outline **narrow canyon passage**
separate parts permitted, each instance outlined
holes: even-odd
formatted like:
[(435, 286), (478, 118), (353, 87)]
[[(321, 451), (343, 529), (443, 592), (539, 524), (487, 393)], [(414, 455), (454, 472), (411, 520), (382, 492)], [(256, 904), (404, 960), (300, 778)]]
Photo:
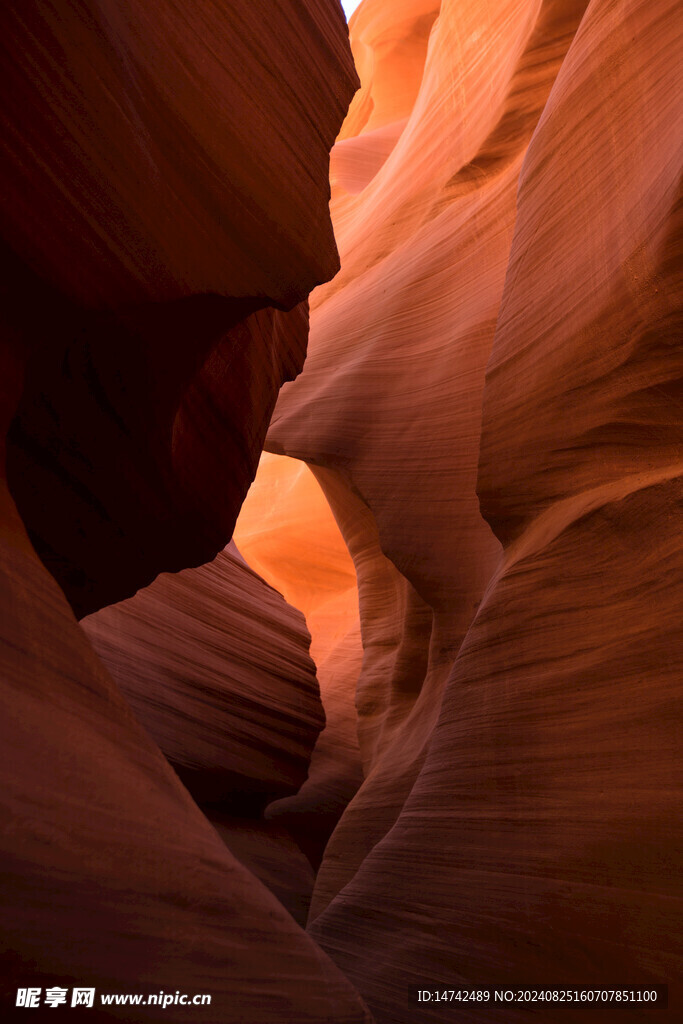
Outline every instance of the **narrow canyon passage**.
[(683, 418), (681, 14), (673, 0), (298, 0), (29, 0), (0, 7), (3, 82), (0, 380), (0, 729), (0, 1016), (218, 1024), (552, 1024), (677, 1020), (683, 1012), (682, 762)]

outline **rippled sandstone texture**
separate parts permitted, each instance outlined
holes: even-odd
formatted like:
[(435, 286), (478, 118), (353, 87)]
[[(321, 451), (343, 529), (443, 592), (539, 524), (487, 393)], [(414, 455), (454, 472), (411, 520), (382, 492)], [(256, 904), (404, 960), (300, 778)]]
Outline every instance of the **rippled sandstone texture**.
[[(279, 1022), (362, 1022), (370, 1019), (353, 987), (242, 862), (250, 862), (258, 825), (244, 837), (232, 820), (211, 826), (100, 661), (74, 616), (129, 596), (160, 573), (206, 562), (225, 546), (255, 465), (279, 385), (299, 371), (305, 353), (308, 291), (336, 271), (337, 259), (328, 213), (328, 152), (356, 86), (342, 13), (332, 0), (270, 5), (241, 0), (226, 5), (206, 0), (181, 7), (166, 0), (73, 0), (58, 4), (29, 0), (0, 10), (0, 43), (6, 87), (2, 107), (2, 254), (0, 566), (2, 882), (0, 941), (3, 1019), (14, 1019), (17, 986), (95, 986), (98, 993), (210, 993), (211, 1007), (91, 1009), (93, 1019), (155, 1019)], [(284, 774), (249, 766), (269, 797), (297, 786), (322, 719), (300, 617), (273, 598), (271, 635), (281, 655), (278, 711), (298, 688), (303, 697), (294, 740), (280, 722), (270, 735)], [(191, 701), (165, 705), (150, 727), (178, 763), (199, 746), (211, 775), (225, 770), (210, 737), (188, 713), (182, 738), (175, 727)], [(286, 885), (263, 853), (292, 843), (272, 828), (258, 850), (260, 876), (274, 889)], [(243, 743), (258, 743), (265, 761), (268, 708), (263, 708)], [(230, 770), (244, 774), (248, 753), (233, 749)], [(233, 583), (244, 571), (229, 554), (221, 560)], [(233, 699), (243, 698), (250, 671), (244, 666)], [(205, 719), (221, 728), (220, 715), (208, 705)]]
[(163, 574), (129, 600), (107, 607), (81, 621), (94, 649), (142, 723), (235, 856), (255, 873), (278, 897), (301, 924), (305, 924), (313, 886), (313, 872), (309, 860), (281, 824), (263, 821), (263, 811), (272, 801), (295, 794), (307, 781), (312, 751), (325, 722), (315, 665), (308, 653), (310, 638), (303, 616), (247, 566), (233, 542), (209, 564), (175, 574)]
[(238, 0), (228, 8), (211, 0), (182, 9), (167, 1), (112, 0), (54, 5), (32, 0), (3, 8), (1, 27), (6, 96), (2, 111), (5, 319), (23, 335), (30, 355), (24, 393), (10, 437), (8, 467), (13, 492), (36, 549), (80, 615), (129, 595), (163, 571), (208, 561), (225, 545), (253, 474), (278, 388), (300, 370), (307, 346), (307, 293), (337, 270), (338, 259), (329, 218), (328, 152), (355, 85), (342, 16), (333, 0), (314, 0), (263, 19), (259, 5)]
[[(440, 1023), (452, 1007), (416, 1001), (416, 990), (671, 984), (671, 1013), (680, 1015), (681, 940), (681, 530), (680, 109), (677, 91), (677, 8), (672, 0), (392, 0), (366, 0), (351, 24), (361, 84), (332, 155), (333, 215), (343, 270), (313, 296), (310, 354), (303, 374), (281, 392), (267, 447), (308, 463), (327, 497), (357, 572), (362, 651), (358, 644), (352, 571), (308, 471), (267, 458), (237, 538), (252, 564), (305, 614), (328, 720), (324, 732), (300, 617), (280, 604), (223, 548), (253, 469), (279, 384), (302, 364), (308, 290), (337, 266), (326, 216), (326, 154), (354, 88), (340, 13), (332, 3), (220, 5), (103, 3), (25, 4), (1, 13), (11, 93), (3, 110), (6, 159), (3, 391), (6, 424), (22, 398), (10, 435), (9, 476), (22, 520), (2, 490), (3, 741), (5, 976), (9, 984), (94, 983), (111, 991), (210, 990), (214, 1021), (366, 1021), (358, 991), (381, 1024)], [(313, 874), (287, 827), (315, 861), (362, 772), (364, 779), (323, 853), (305, 935), (255, 875), (301, 920)], [(275, 646), (255, 653), (249, 631), (212, 630), (220, 608), (246, 612), (259, 605), (254, 632)], [(528, 1009), (494, 1003), (457, 1006), (458, 1021), (522, 1022)], [(155, 739), (145, 732), (73, 617), (119, 600), (86, 626)], [(610, 1010), (563, 1008), (566, 1021), (611, 1020)], [(239, 735), (230, 701), (246, 699), (251, 710)], [(293, 735), (279, 715), (302, 697)], [(556, 1008), (537, 1003), (535, 1019), (556, 1024)], [(281, 795), (301, 779), (314, 742), (308, 779), (294, 796)], [(154, 576), (214, 559), (175, 578)], [(182, 786), (161, 751), (176, 763), (191, 790)], [(182, 635), (203, 649), (191, 660)], [(641, 1006), (628, 1016), (659, 1020)]]
[(244, 562), (233, 543), (208, 565), (174, 574), (163, 574), (133, 597), (84, 619), (82, 625), (96, 652), (141, 721), (183, 779), (195, 799), (258, 816), (268, 801), (296, 792), (305, 781), (312, 749), (325, 721), (313, 662), (308, 653), (309, 640), (303, 616), (267, 585)]
[[(415, 1000), (416, 989), (503, 988), (674, 982), (681, 977), (681, 731), (680, 727), (682, 535), (680, 192), (683, 119), (676, 83), (681, 22), (673, 0), (508, 0), (498, 3), (366, 0), (351, 21), (352, 46), (362, 81), (332, 156), (333, 217), (343, 270), (312, 297), (309, 353), (304, 373), (281, 392), (267, 440), (268, 450), (308, 461), (330, 501), (358, 570), (363, 659), (356, 697), (365, 781), (331, 837), (317, 878), (308, 929), (355, 984), (380, 1022), (439, 1022), (452, 1008)], [(524, 1021), (528, 1009), (491, 1004), (457, 1006), (458, 1021)], [(567, 1020), (610, 1020), (610, 1010), (562, 1009)], [(557, 1010), (537, 1004), (535, 1018), (556, 1024)], [(672, 986), (670, 1005), (680, 1014), (680, 994)], [(632, 1011), (636, 1020), (657, 1016), (642, 1007)]]

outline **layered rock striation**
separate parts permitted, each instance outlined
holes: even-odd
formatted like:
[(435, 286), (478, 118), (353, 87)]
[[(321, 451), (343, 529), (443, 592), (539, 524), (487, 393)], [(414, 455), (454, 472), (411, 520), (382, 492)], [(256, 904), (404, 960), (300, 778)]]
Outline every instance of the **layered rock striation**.
[[(331, 837), (316, 882), (308, 929), (360, 990), (379, 1022), (442, 1020), (443, 1005), (417, 1001), (417, 990), (595, 986), (627, 976), (646, 986), (680, 977), (681, 878), (675, 851), (681, 839), (680, 717), (674, 710), (683, 670), (678, 621), (683, 565), (681, 552), (680, 141), (683, 118), (676, 88), (675, 4), (635, 0), (420, 4), (366, 0), (351, 21), (351, 41), (363, 82), (332, 155), (333, 216), (343, 270), (312, 297), (310, 349), (304, 373), (281, 392), (266, 443), (269, 450), (308, 461), (329, 499), (358, 571), (363, 664), (355, 696), (365, 780)], [(526, 1020), (527, 1008), (491, 1003), (458, 1006), (458, 1020)], [(586, 1020), (599, 1011), (569, 1007), (566, 1019)], [(535, 1016), (555, 1024), (556, 1009), (538, 1004)]]
[(129, 701), (135, 713), (198, 801), (258, 816), (269, 801), (296, 792), (306, 780), (310, 755), (325, 721), (313, 662), (308, 654), (309, 641), (303, 616), (267, 585), (245, 563), (233, 543), (210, 564), (176, 574), (163, 574), (132, 598), (87, 617), (82, 624), (97, 654)]
[[(358, 93), (339, 5), (329, 0), (277, 4), (108, 0), (53, 5), (32, 0), (0, 14), (10, 96), (3, 108), (2, 445), (8, 436), (0, 520), (3, 683), (3, 965), (5, 987), (86, 984), (107, 992), (211, 992), (207, 1021), (432, 1023), (456, 1009), (459, 1022), (622, 1020), (624, 1009), (470, 999), (446, 1006), (417, 992), (670, 987), (670, 1010), (680, 1015), (681, 823), (681, 477), (681, 108), (677, 90), (677, 7), (671, 0), (365, 0), (350, 22)], [(228, 547), (267, 430), (267, 452)], [(349, 107), (329, 164), (335, 244), (328, 216), (328, 151)], [(659, 1011), (641, 1003), (627, 1011), (635, 1020), (659, 1020)]]
[[(302, 619), (229, 552), (191, 577), (164, 577), (133, 598), (160, 573), (204, 564), (224, 548), (256, 465), (278, 388), (301, 369), (306, 346), (308, 291), (336, 271), (338, 262), (328, 211), (328, 152), (356, 86), (342, 12), (332, 0), (270, 5), (203, 1), (182, 9), (166, 0), (75, 0), (57, 5), (32, 0), (0, 11), (0, 45), (7, 89), (2, 107), (2, 485), (0, 492), (0, 647), (2, 654), (2, 903), (0, 959), (5, 1019), (14, 1019), (18, 988), (95, 987), (94, 1019), (166, 1019), (169, 1009), (145, 999), (160, 992), (211, 996), (200, 1012), (205, 1021), (370, 1021), (357, 992), (246, 863), (302, 917), (300, 890), (313, 881), (310, 866), (289, 837), (257, 820), (264, 801), (298, 788), (323, 719)], [(134, 605), (109, 608), (88, 630), (129, 697), (129, 704), (75, 617), (126, 598)], [(203, 800), (220, 796), (214, 828), (168, 762), (170, 757)], [(252, 828), (230, 815), (240, 788), (249, 792)], [(143, 1005), (103, 1007), (99, 997), (106, 992), (139, 996)], [(254, 650), (258, 619), (273, 651)], [(175, 1006), (176, 1020), (196, 1019), (197, 1006)], [(184, 643), (197, 644), (190, 664)]]
[(161, 572), (208, 562), (226, 543), (254, 472), (278, 388), (300, 370), (306, 350), (308, 292), (337, 271), (338, 259), (329, 218), (328, 153), (356, 83), (342, 16), (333, 0), (312, 0), (291, 10), (282, 4), (271, 18), (249, 0), (233, 2), (228, 10), (209, 0), (181, 12), (167, 0), (120, 0), (52, 5), (30, 0), (4, 8), (0, 16), (6, 96), (2, 111), (4, 300), (6, 321), (24, 338), (27, 378), (10, 439), (8, 467), (12, 489), (34, 545), (79, 616), (128, 596)]

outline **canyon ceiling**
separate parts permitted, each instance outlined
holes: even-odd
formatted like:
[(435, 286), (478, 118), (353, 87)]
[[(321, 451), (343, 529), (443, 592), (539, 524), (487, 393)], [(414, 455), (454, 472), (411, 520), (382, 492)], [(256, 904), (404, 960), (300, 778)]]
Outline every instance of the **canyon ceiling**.
[(4, 1019), (25, 1019), (17, 989), (90, 986), (98, 993), (210, 993), (210, 1006), (94, 1005), (88, 1018), (247, 1024), (503, 1024), (665, 1019), (660, 1008), (419, 1000), (417, 992), (669, 987), (669, 1015), (683, 1013), (682, 757), (683, 447), (681, 216), (683, 18), (675, 0), (363, 0), (347, 24), (338, 0), (26, 0), (0, 6), (3, 81), (0, 559), (1, 726), (0, 959)]

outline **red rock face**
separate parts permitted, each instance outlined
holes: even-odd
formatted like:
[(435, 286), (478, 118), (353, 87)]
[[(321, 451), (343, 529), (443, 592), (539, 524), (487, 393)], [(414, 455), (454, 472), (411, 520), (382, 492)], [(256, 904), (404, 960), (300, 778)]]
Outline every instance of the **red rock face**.
[[(7, 442), (9, 483), (38, 554), (61, 585), (78, 617), (129, 595), (162, 570), (176, 570), (212, 559), (231, 536), (237, 511), (256, 468), (260, 447), (280, 384), (297, 373), (306, 352), (308, 317), (305, 303), (286, 313), (269, 308), (240, 319), (256, 303), (203, 296), (70, 322), (78, 338), (53, 353), (35, 355), (28, 364), (26, 386)], [(44, 494), (54, 494), (54, 505), (45, 504)]]
[[(23, 549), (2, 539), (2, 621), (13, 647), (4, 642), (2, 795), (3, 811), (2, 864), (3, 1004), (14, 1007), (17, 986), (94, 986), (100, 992), (212, 994), (212, 1005), (200, 1012), (211, 1022), (244, 1020), (246, 1014), (263, 1021), (368, 1021), (353, 990), (278, 902), (227, 848), (192, 799), (96, 657), (62, 594), (26, 542)], [(168, 1010), (150, 1007), (141, 1012), (122, 1009), (112, 1015), (127, 1020), (162, 1019)], [(179, 1020), (188, 1020), (199, 1011), (195, 1007), (177, 1011)]]
[(10, 441), (9, 482), (36, 549), (80, 615), (130, 595), (161, 571), (207, 562), (226, 544), (256, 465), (277, 391), (300, 370), (306, 350), (306, 310), (295, 306), (339, 267), (329, 216), (328, 153), (355, 86), (342, 15), (331, 0), (315, 0), (270, 19), (250, 0), (224, 5), (208, 0), (182, 13), (168, 0), (65, 3), (56, 8), (32, 1), (3, 9), (0, 20), (7, 97), (2, 109), (3, 203), (0, 223), (5, 247), (6, 318), (22, 333), (29, 360), (25, 392)]
[[(279, 384), (299, 372), (307, 343), (307, 293), (339, 265), (328, 215), (328, 152), (356, 86), (341, 10), (327, 0), (270, 8), (246, 2), (191, 4), (75, 1), (56, 5), (31, 2), (0, 12), (0, 38), (7, 89), (2, 108), (2, 252), (0, 568), (2, 687), (0, 970), (4, 1019), (15, 1019), (17, 987), (95, 986), (94, 1019), (166, 1019), (164, 1006), (102, 1007), (101, 993), (211, 995), (204, 1021), (370, 1021), (359, 996), (267, 887), (302, 920), (313, 872), (284, 830), (236, 818), (299, 786), (323, 718), (302, 618), (230, 553), (188, 577), (162, 577), (129, 606), (109, 608), (87, 628), (139, 712), (138, 719), (73, 617), (131, 595), (159, 573), (204, 562), (225, 546), (256, 464)], [(220, 798), (213, 828), (152, 737), (154, 736), (203, 800)], [(174, 1020), (194, 1020), (198, 1008), (173, 1007)], [(193, 672), (184, 658), (191, 637), (198, 642)], [(8, 456), (11, 496), (5, 476), (5, 433), (11, 421)]]
[[(442, 5), (437, 24), (432, 7), (404, 13), (402, 42), (387, 27), (380, 2), (362, 6), (352, 27), (372, 74), (354, 103), (369, 93), (374, 120), (352, 110), (354, 139), (342, 132), (345, 168), (364, 167), (366, 146), (373, 147), (386, 97), (386, 39), (392, 37), (393, 81), (403, 80), (405, 61), (414, 80), (420, 58), (419, 86), (385, 117), (404, 116), (390, 155), (361, 191), (334, 177), (333, 214), (342, 257), (342, 272), (313, 298), (310, 351), (304, 374), (283, 390), (268, 437), (268, 448), (311, 461), (316, 467), (354, 557), (358, 576), (365, 663), (357, 689), (361, 750), (368, 779), (337, 830), (316, 884), (314, 915), (352, 879), (369, 851), (392, 828), (423, 764), (437, 719), (445, 681), (500, 555), (500, 545), (480, 513), (476, 488), (484, 381), (505, 280), (514, 226), (517, 183), (526, 149), (581, 15), (581, 5), (509, 6), (488, 18), (476, 4)], [(482, 51), (493, 77), (482, 77)], [(374, 105), (375, 77), (381, 94)]]
[[(3, 410), (12, 498), (3, 486), (0, 550), (4, 723), (0, 789), (8, 826), (2, 829), (4, 985), (92, 984), (105, 991), (211, 992), (210, 1022), (429, 1024), (449, 1018), (470, 1022), (660, 1020), (661, 1010), (495, 1001), (493, 991), (649, 988), (669, 983), (671, 1013), (679, 1016), (681, 873), (681, 498), (681, 114), (674, 0), (365, 0), (350, 23), (360, 85), (330, 157), (331, 209), (342, 270), (312, 293), (307, 363), (308, 293), (338, 268), (328, 216), (328, 153), (355, 86), (341, 12), (332, 0), (265, 4), (74, 2), (58, 7), (28, 2), (0, 15), (11, 96), (5, 107)], [(236, 527), (236, 544), (225, 549), (267, 433), (267, 452)], [(446, 1006), (417, 992), (489, 992)]]
[(305, 780), (312, 749), (325, 721), (313, 663), (308, 654), (308, 636), (303, 616), (250, 570), (232, 544), (210, 564), (176, 574), (164, 574), (129, 600), (109, 607), (83, 620), (83, 627), (97, 653), (141, 721), (199, 802), (220, 803), (223, 809), (258, 816), (267, 802), (297, 791)]
[[(34, 0), (3, 9), (3, 58), (7, 76), (7, 100), (3, 107), (4, 237), (40, 276), (86, 308), (118, 308), (203, 294), (262, 299), (261, 305), (295, 305), (336, 268), (337, 258), (328, 212), (328, 153), (352, 93), (354, 76), (341, 15), (334, 4), (315, 0), (267, 19), (254, 3), (236, 0), (229, 7), (206, 0), (180, 13), (170, 0), (108, 0), (65, 4), (56, 9)], [(317, 61), (307, 60), (314, 45)]]

